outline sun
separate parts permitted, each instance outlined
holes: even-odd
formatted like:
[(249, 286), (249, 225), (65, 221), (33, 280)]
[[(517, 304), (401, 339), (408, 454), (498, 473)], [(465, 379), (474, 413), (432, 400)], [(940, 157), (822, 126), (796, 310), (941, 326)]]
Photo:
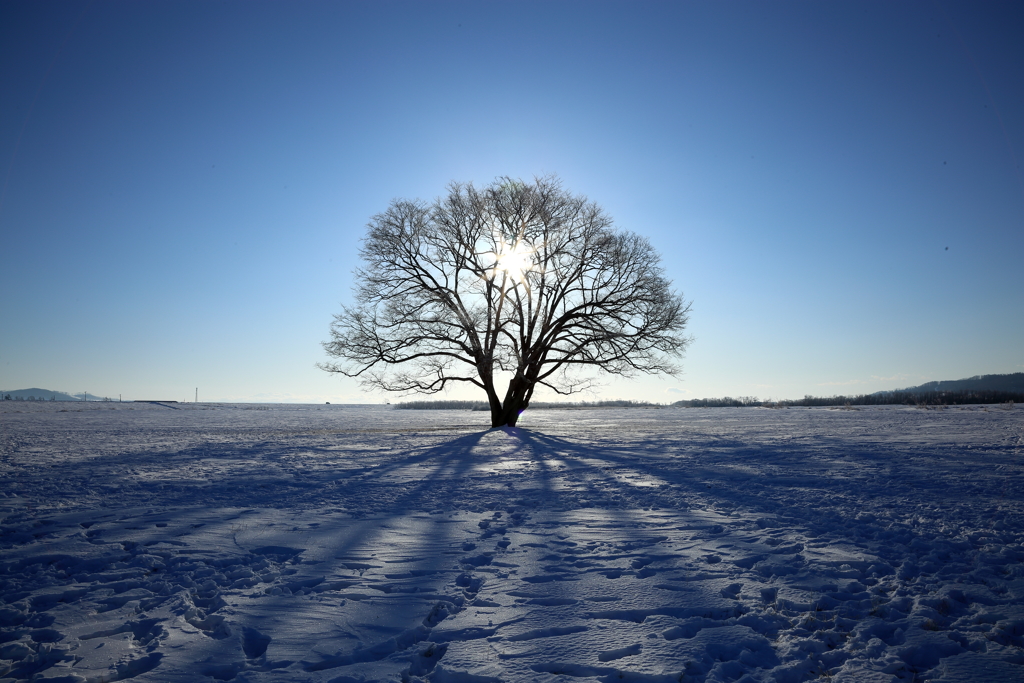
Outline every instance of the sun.
[(494, 267), (495, 274), (499, 272), (505, 274), (516, 283), (524, 281), (526, 273), (534, 268), (533, 257), (536, 250), (521, 240), (511, 244), (501, 240), (499, 247), (500, 251), (496, 253), (496, 263)]

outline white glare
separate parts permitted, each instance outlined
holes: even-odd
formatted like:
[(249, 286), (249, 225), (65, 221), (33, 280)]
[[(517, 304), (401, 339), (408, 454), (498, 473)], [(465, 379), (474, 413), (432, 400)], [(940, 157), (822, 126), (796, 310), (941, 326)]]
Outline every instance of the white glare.
[(499, 252), (491, 252), (496, 261), (492, 271), (493, 275), (505, 274), (515, 283), (523, 281), (526, 273), (534, 268), (533, 257), (537, 249), (527, 245), (524, 241), (518, 241), (514, 243), (508, 243), (503, 239), (499, 239)]

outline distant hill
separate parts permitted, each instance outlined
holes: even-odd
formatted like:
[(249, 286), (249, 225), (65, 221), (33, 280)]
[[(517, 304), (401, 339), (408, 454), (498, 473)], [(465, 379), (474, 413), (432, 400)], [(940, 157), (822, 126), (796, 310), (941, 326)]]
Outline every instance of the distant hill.
[[(12, 400), (34, 400), (77, 401), (82, 400), (80, 396), (76, 397), (64, 392), (49, 390), (38, 388), (28, 388), (30, 389), (10, 390), (0, 390), (0, 396), (5, 397), (9, 395)], [(100, 397), (89, 395), (90, 400), (101, 400)]]
[[(944, 391), (996, 391), (1018, 393), (1024, 393), (1024, 373), (1014, 373), (1010, 374), (1002, 374), (980, 375), (965, 379), (928, 382), (918, 386), (895, 390), (899, 392), (916, 393)], [(895, 393), (894, 391), (882, 391), (875, 394), (882, 394)]]
[(1015, 403), (1024, 403), (1024, 373), (981, 375), (965, 379), (929, 382), (918, 386), (863, 395), (820, 397), (809, 396), (796, 400), (763, 401), (753, 397), (732, 397), (683, 400), (672, 404), (676, 407), (760, 407), (888, 405), (939, 405)]

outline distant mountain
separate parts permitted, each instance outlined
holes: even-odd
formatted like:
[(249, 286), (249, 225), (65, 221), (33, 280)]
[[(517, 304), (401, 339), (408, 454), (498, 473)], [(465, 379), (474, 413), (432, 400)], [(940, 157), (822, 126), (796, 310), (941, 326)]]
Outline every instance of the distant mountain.
[[(5, 397), (10, 396), (12, 400), (33, 400), (78, 401), (82, 400), (80, 395), (76, 397), (64, 392), (35, 388), (15, 390), (0, 390), (0, 397)], [(100, 397), (89, 395), (90, 400), (101, 400)]]
[[(935, 381), (912, 387), (896, 390), (900, 392), (916, 393), (942, 391), (996, 391), (1020, 393), (1024, 393), (1024, 373), (1014, 373), (1010, 374), (1003, 374), (981, 375), (959, 380)], [(894, 393), (893, 391), (882, 391), (875, 394), (885, 394)]]

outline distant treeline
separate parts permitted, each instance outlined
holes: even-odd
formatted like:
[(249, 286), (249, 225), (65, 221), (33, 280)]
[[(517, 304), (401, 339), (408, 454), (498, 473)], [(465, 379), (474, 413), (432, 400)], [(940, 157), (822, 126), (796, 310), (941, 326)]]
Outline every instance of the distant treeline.
[[(672, 407), (710, 408), (715, 407), (808, 407), (890, 405), (939, 405), (1024, 403), (1024, 393), (990, 390), (965, 390), (961, 391), (899, 391), (850, 396), (840, 395), (828, 397), (805, 396), (802, 400), (766, 400), (747, 396), (739, 397), (707, 398), (677, 401)], [(660, 408), (664, 406), (647, 402), (626, 400), (606, 400), (590, 402), (531, 402), (529, 409), (643, 408)], [(396, 409), (427, 410), (456, 410), (489, 411), (488, 403), (481, 401), (449, 400), (416, 400), (391, 405)]]
[(443, 400), (418, 400), (414, 401), (392, 404), (392, 408), (397, 409), (426, 410), (489, 410), (487, 402), (477, 401)]
[(755, 397), (742, 397), (734, 398), (729, 396), (721, 398), (710, 398), (683, 400), (673, 403), (672, 407), (762, 407), (773, 403), (769, 401), (763, 401)]
[[(641, 401), (621, 400), (605, 400), (590, 402), (530, 402), (529, 409), (575, 409), (598, 408), (659, 408), (664, 406)], [(427, 410), (459, 410), (490, 411), (489, 405), (485, 402), (479, 401), (436, 400), (420, 400), (393, 404), (393, 408), (400, 409)]]
[(864, 395), (821, 397), (806, 396), (798, 400), (760, 400), (755, 397), (738, 397), (710, 398), (679, 401), (672, 405), (679, 407), (746, 407), (835, 406), (892, 405), (947, 405), (972, 404), (1024, 403), (1024, 393), (989, 390), (964, 390), (962, 391), (926, 391), (920, 392), (898, 391)]

